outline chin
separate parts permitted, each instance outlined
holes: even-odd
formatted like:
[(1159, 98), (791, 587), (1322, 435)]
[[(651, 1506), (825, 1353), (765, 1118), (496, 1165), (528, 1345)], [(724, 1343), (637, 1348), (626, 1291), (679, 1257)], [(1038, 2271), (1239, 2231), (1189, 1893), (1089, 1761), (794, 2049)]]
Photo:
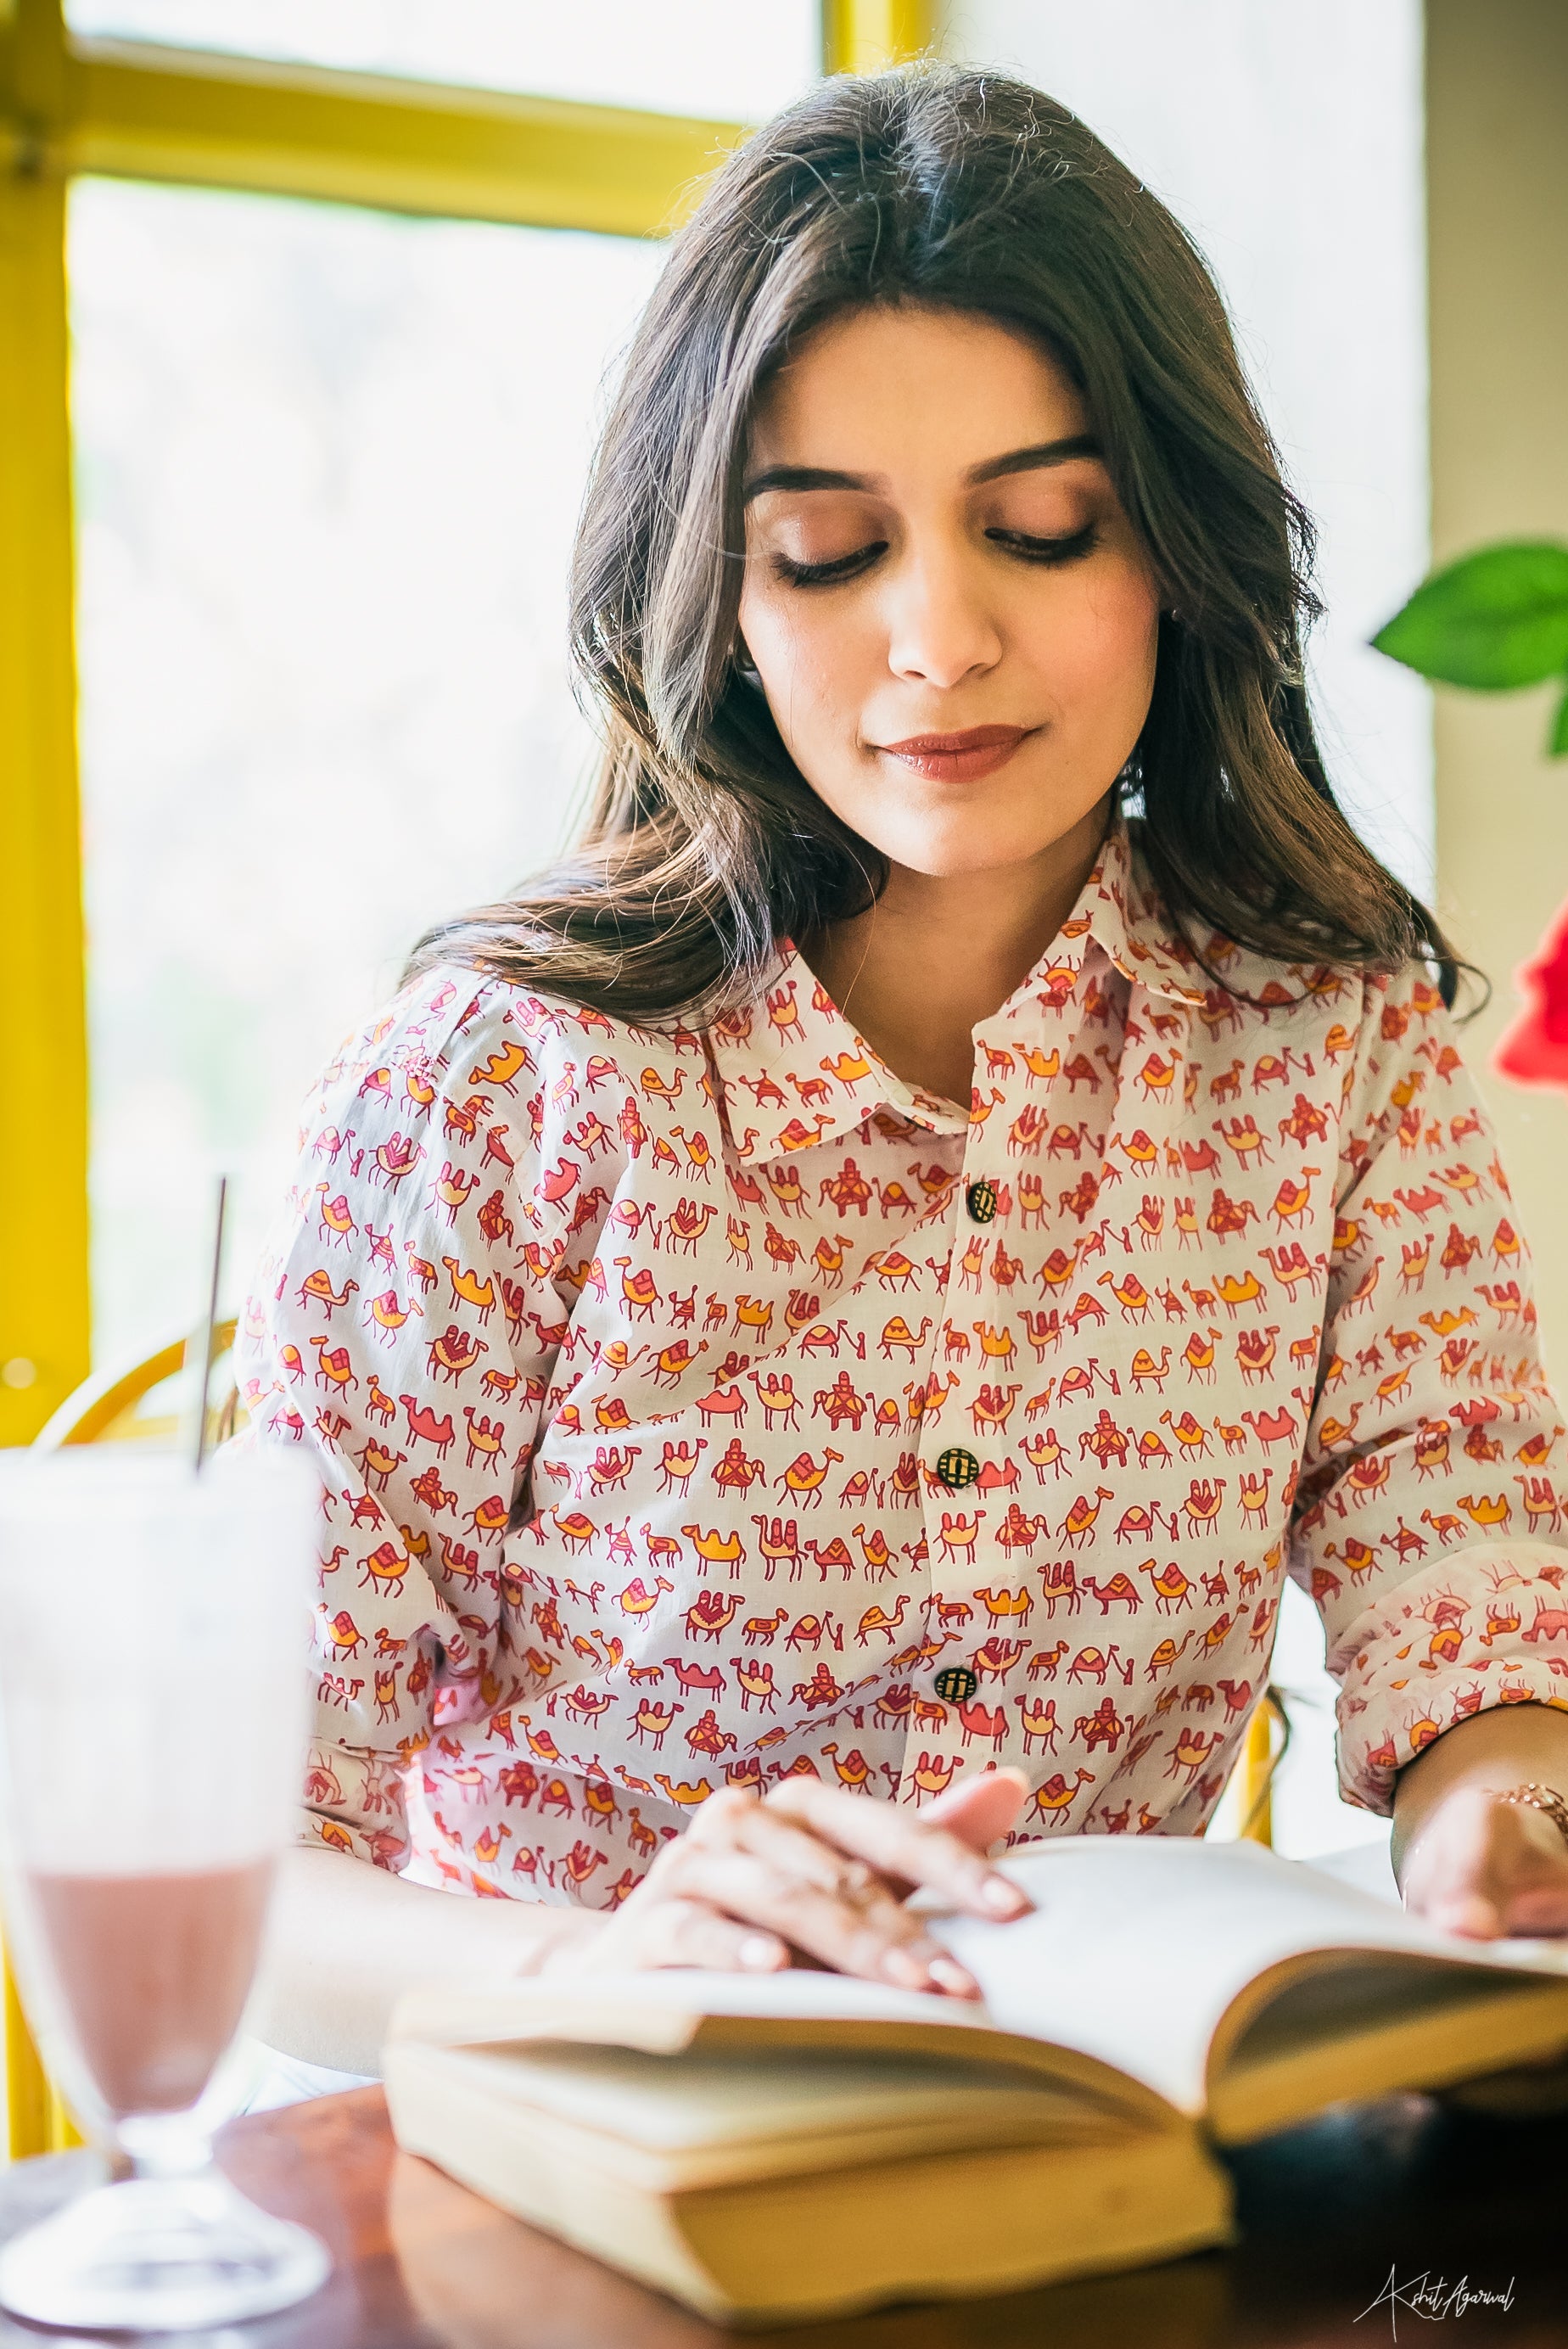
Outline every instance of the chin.
[(1039, 827), (1006, 829), (987, 819), (982, 810), (972, 809), (935, 823), (896, 828), (884, 825), (862, 835), (897, 865), (933, 879), (953, 879), (1012, 869), (1042, 857), (1071, 827), (1070, 823), (1043, 830)]

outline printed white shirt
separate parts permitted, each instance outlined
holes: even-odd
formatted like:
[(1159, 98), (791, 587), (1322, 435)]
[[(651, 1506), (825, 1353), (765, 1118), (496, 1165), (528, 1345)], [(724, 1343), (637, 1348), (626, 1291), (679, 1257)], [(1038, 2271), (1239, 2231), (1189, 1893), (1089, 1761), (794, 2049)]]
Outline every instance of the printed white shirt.
[(1200, 963), (1140, 882), (1120, 823), (1048, 954), (976, 1037), (967, 1111), (901, 1081), (859, 1036), (793, 950), (758, 1001), (707, 1030), (637, 1026), (462, 968), (422, 978), (333, 1061), (308, 1103), (297, 1179), (243, 1319), (242, 1385), (260, 1440), (308, 1445), (325, 1486), (307, 1837), (400, 1869), (415, 1847), (454, 1889), (614, 1906), (709, 1791), (810, 1772), (868, 1795), (917, 1806), (976, 1767), (1018, 1764), (1032, 1785), (1021, 1832), (1202, 1832), (1264, 1685), (1284, 1574), (1321, 1609), (1338, 1698), (1338, 1775), (1347, 1800), (1387, 1812), (1397, 1771), (1457, 1720), (1502, 1702), (1568, 1703), (1559, 1409), (1541, 1371), (1527, 1261), (1490, 1127), (1434, 985), (1418, 967), (1393, 979), (1272, 963), (1214, 937)]

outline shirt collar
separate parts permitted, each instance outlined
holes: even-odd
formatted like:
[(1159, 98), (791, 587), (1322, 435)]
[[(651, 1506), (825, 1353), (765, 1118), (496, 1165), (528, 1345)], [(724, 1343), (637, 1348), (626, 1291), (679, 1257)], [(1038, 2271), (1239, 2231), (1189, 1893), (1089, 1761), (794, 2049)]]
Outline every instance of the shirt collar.
[(1062, 998), (1064, 973), (1082, 970), (1088, 939), (1093, 939), (1118, 971), (1147, 990), (1195, 1008), (1205, 1002), (1203, 974), (1190, 946), (1166, 913), (1158, 895), (1140, 871), (1125, 819), (1119, 812), (1113, 818), (1096, 864), (1073, 910), (1047, 953), (1011, 1001), (1017, 1006), (1035, 997), (1050, 1005)]
[(849, 1021), (790, 943), (777, 976), (756, 1002), (720, 1017), (707, 1032), (735, 1153), (742, 1162), (764, 1162), (852, 1133), (873, 1116), (889, 1122), (889, 1131), (961, 1133), (968, 1124), (968, 1111), (925, 1092), (897, 1076)]
[[(968, 1110), (927, 1093), (896, 1075), (855, 1030), (790, 942), (776, 976), (757, 1000), (714, 1021), (707, 1034), (736, 1154), (744, 1164), (767, 1162), (850, 1133), (873, 1117), (910, 1132), (958, 1133), (969, 1125)], [(1191, 1007), (1205, 999), (1196, 960), (1150, 891), (1139, 884), (1125, 821), (1118, 814), (1072, 912), (1047, 951), (996, 1017), (1015, 1033), (1022, 1021), (1034, 1030), (1048, 1013), (1057, 1017), (1100, 955), (1130, 982)]]

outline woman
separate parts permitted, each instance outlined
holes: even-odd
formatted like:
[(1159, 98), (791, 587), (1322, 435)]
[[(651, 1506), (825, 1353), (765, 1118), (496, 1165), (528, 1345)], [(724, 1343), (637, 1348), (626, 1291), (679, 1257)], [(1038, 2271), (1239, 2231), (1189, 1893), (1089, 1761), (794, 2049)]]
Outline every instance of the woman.
[(551, 875), (425, 939), (397, 999), (321, 1080), (285, 1228), (248, 1315), (248, 1401), (266, 1437), (314, 1446), (326, 1482), (317, 1739), (273, 2038), (304, 2057), (368, 2067), (390, 1995), (431, 1971), (818, 1962), (965, 1996), (975, 1987), (904, 1904), (913, 1885), (1005, 1919), (1026, 1905), (986, 1852), (1061, 1831), (1201, 1833), (1264, 1684), (1282, 1576), (1308, 1588), (1326, 1619), (1346, 1796), (1393, 1816), (1406, 1899), (1461, 1932), (1568, 1929), (1568, 1726), (1556, 1422), (1501, 1170), (1448, 1022), (1457, 966), (1434, 921), (1349, 830), (1321, 768), (1300, 671), (1309, 524), (1283, 485), (1205, 268), (1168, 213), (1083, 127), (1034, 90), (942, 69), (826, 84), (728, 161), (676, 247), (634, 346), (586, 502), (575, 572), (574, 648), (607, 733), (603, 787), (582, 845)]

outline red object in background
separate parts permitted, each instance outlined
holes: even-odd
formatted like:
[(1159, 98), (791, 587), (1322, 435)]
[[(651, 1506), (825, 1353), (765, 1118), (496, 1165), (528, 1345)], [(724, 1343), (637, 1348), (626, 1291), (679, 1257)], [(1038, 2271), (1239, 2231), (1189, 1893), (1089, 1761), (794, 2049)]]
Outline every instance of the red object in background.
[(1558, 912), (1535, 957), (1516, 972), (1516, 984), (1525, 999), (1525, 1009), (1500, 1040), (1493, 1055), (1493, 1068), (1515, 1081), (1568, 1087), (1568, 906), (1566, 903)]

